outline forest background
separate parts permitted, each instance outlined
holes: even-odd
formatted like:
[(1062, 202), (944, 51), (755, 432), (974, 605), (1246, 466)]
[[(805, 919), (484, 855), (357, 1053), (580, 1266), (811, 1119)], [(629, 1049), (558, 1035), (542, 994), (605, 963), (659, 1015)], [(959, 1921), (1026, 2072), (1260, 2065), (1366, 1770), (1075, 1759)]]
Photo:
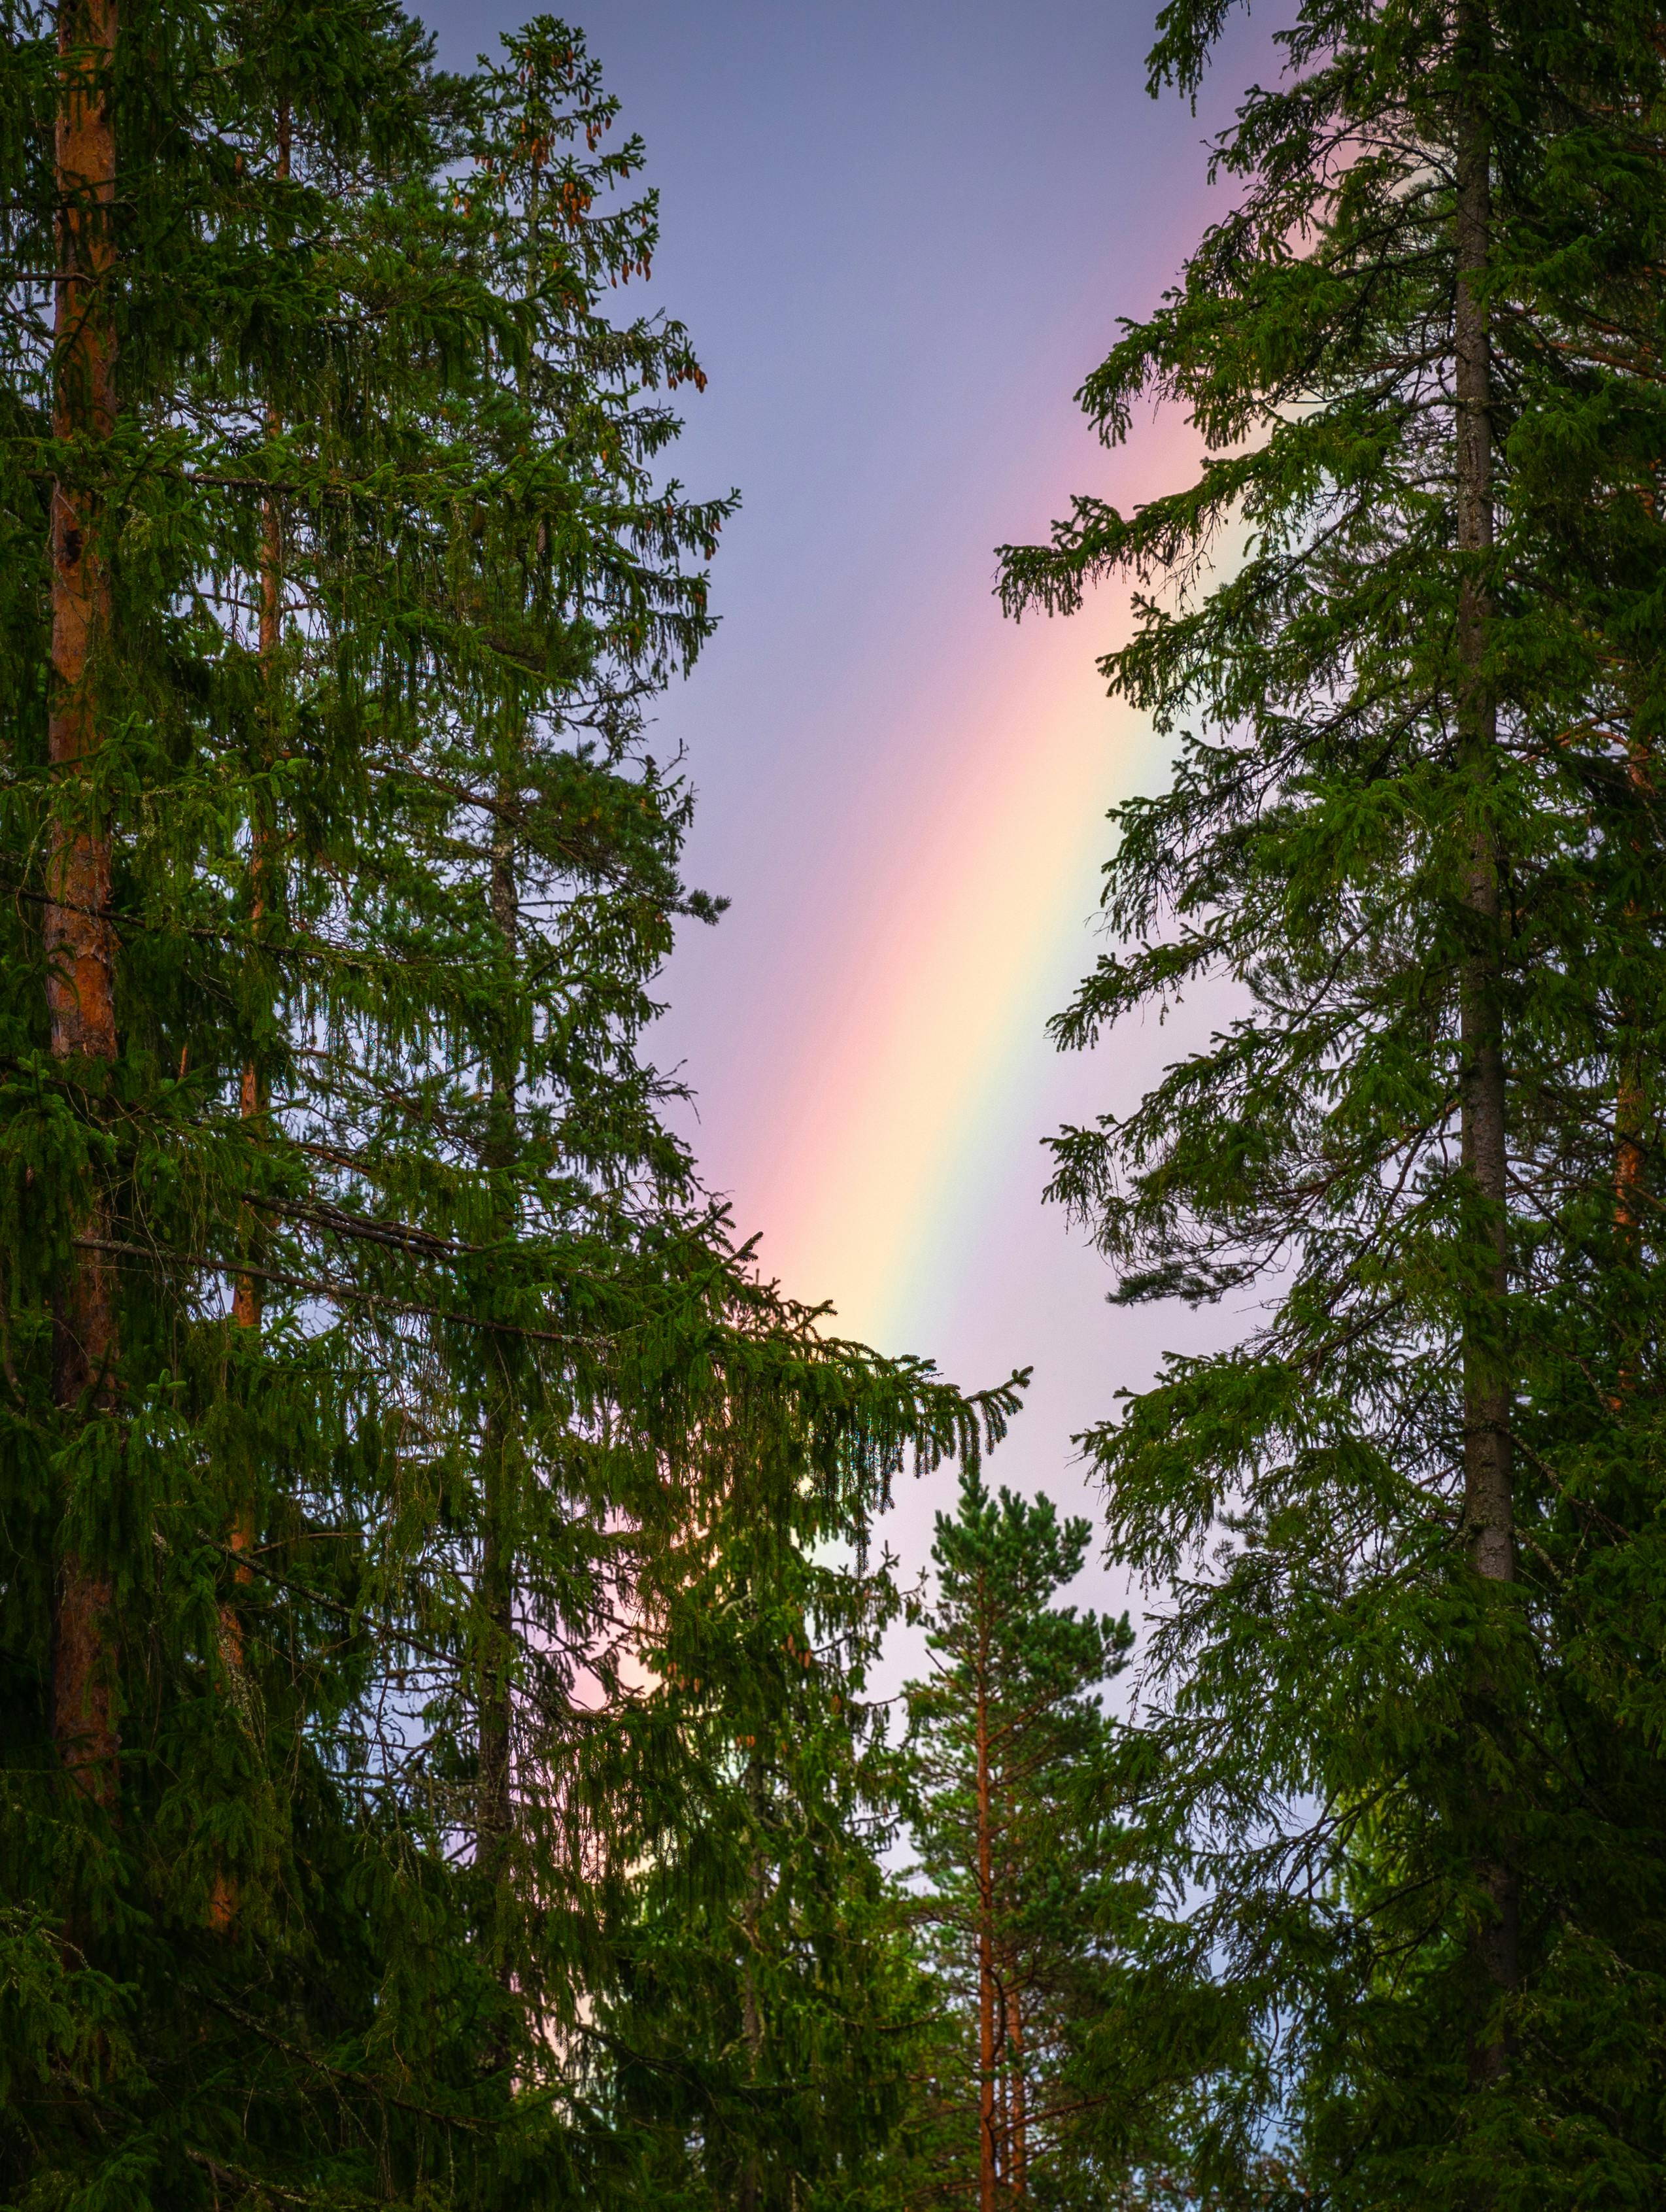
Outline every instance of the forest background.
[[(615, 108), (565, 26), (543, 21), (469, 81), (415, 81), (398, 26), (162, 11), (116, 36), (107, 0), (11, 40), (7, 1315), (9, 2164), (29, 2207), (640, 2196), (862, 2204), (970, 2182), (938, 2165), (939, 2118), (958, 2127), (969, 2051), (935, 2041), (930, 1976), (971, 2001), (982, 2142), (978, 2196), (1098, 2197), (1133, 2160), (1142, 2200), (1645, 2202), (1661, 2163), (1653, 1069), (1657, 1061), (1659, 25), (1646, 9), (1309, 8), (1288, 44), (1316, 73), (1295, 92), (1252, 91), (1221, 163), (1249, 191), (1083, 403), (1110, 444), (1165, 392), (1193, 408), (1212, 453), (1200, 489), (1076, 495), (1049, 544), (1003, 550), (1007, 612), (1078, 612), (1089, 586), (1224, 553), (1228, 580), (1177, 618), (1139, 600), (1102, 669), (1179, 750), (1142, 763), (1108, 875), (1119, 936), (1058, 1026), (1088, 1044), (1184, 979), (1231, 975), (1120, 1139), (1076, 1127), (1055, 1148), (1056, 1183), (1121, 1266), (1122, 1301), (1280, 1294), (1242, 1349), (1181, 1361), (1095, 1440), (1113, 1548), (1168, 1607), (1158, 1637), (1175, 1696), (1119, 1730), (1092, 1701), (1127, 1627), (1045, 1610), (1094, 1534), (975, 1479), (1015, 1395), (958, 1394), (930, 1370), (818, 1334), (739, 1256), (655, 1112), (667, 1100), (637, 1055), (673, 919), (715, 918), (678, 866), (690, 747), (641, 709), (708, 631), (703, 577), (736, 503), (651, 474), (674, 426), (651, 392), (707, 380), (678, 326), (592, 311), (650, 274), (649, 206), (609, 212)], [(982, 886), (1063, 883), (1045, 750), (1023, 743), (984, 848), (964, 807), (941, 887), (894, 761), (836, 780), (915, 865), (910, 889), (970, 955), (972, 989), (892, 994), (898, 1045), (863, 1049), (860, 1018), (818, 1037), (820, 1115), (787, 1114), (789, 1171), (883, 1275), (892, 1304), (922, 1250), (975, 1275), (962, 1196), (977, 1164), (907, 1079), (942, 1037), (999, 1141), (999, 1012), (1021, 1000), (1035, 951)], [(899, 1771), (864, 1702), (892, 1594), (869, 1576), (877, 1516), (911, 1462), (964, 1469), (958, 1527), (939, 1518), (938, 1686), (911, 1692), (925, 1735)], [(1224, 10), (1175, 0), (1152, 83), (1196, 99)], [(888, 1890), (874, 1860), (896, 1802), (931, 1875), (929, 1897)], [(927, 2181), (861, 2169), (903, 2109)], [(1298, 2109), (1306, 2172), (1268, 2161), (1268, 2124)], [(994, 356), (939, 331), (937, 378)]]

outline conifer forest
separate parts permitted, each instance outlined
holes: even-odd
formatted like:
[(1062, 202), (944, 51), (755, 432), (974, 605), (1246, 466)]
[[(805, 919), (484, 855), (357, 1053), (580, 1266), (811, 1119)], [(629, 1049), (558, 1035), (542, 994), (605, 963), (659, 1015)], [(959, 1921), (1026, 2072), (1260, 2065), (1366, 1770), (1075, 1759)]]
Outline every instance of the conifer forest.
[[(1119, 334), (1077, 397), (1105, 448), (1138, 446), (1161, 406), (1203, 456), (1122, 509), (1091, 492), (993, 570), (1006, 617), (1060, 618), (1169, 763), (1098, 830), (1104, 908), (1052, 1033), (1067, 1054), (1201, 1004), (1140, 1096), (1057, 1132), (1032, 1197), (1091, 1244), (1110, 1301), (1237, 1317), (1100, 1408), (1080, 1437), (1094, 1511), (1001, 1480), (1034, 1344), (988, 1377), (847, 1339), (817, 1282), (777, 1281), (702, 1165), (654, 1032), (672, 940), (720, 919), (686, 862), (698, 761), (658, 744), (655, 709), (700, 658), (733, 496), (683, 486), (678, 418), (706, 387), (696, 331), (643, 303), (660, 213), (633, 122), (578, 26), (540, 15), (459, 71), (394, 0), (5, 0), (0, 155), (0, 2205), (21, 2212), (1643, 2212), (1666, 2203), (1666, 24), (1649, 0), (1289, 0), (1262, 82), (1234, 82), (1207, 222), (1158, 294), (1109, 303)], [(1146, 33), (1148, 91), (1183, 134), (1238, 12), (1225, 0), (1166, 0)], [(886, 1510), (922, 1484), (936, 1524), (923, 1578), (892, 1553)], [(1110, 651), (1090, 595), (1109, 582), (1134, 609)], [(1127, 1614), (1081, 1602), (1089, 1565), (1110, 1568)]]

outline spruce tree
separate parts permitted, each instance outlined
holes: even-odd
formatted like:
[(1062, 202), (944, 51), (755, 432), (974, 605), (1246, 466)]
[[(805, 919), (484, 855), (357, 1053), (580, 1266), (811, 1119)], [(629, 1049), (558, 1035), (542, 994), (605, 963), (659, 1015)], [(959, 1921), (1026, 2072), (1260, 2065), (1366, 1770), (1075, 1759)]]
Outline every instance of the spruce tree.
[(613, 1975), (593, 2020), (593, 2077), (612, 2095), (617, 2200), (701, 2207), (820, 2208), (896, 2203), (901, 2135), (929, 2008), (921, 1975), (894, 1911), (879, 1858), (895, 1827), (883, 1711), (866, 1696), (867, 1674), (900, 1602), (888, 1559), (854, 1571), (785, 1547), (762, 1525), (747, 1542), (699, 1543), (689, 1562), (696, 1575), (658, 1662), (672, 1691), (659, 1724), (699, 1745), (700, 1818), (659, 1853), (618, 1931)]
[[(1263, 1284), (1269, 1312), (1230, 1353), (1180, 1359), (1091, 1439), (1108, 1486), (1113, 1552), (1164, 1593), (1152, 1676), (1167, 1780), (1153, 1807), (1155, 1850), (1179, 1853), (1207, 1891), (1196, 1942), (1263, 2019), (1266, 2062), (1284, 2088), (1237, 2131), (1246, 2166), (1273, 2125), (1289, 2125), (1311, 2191), (1338, 2205), (1645, 2202), (1659, 2191), (1663, 1876), (1657, 1633), (1658, 1008), (1659, 483), (1666, 437), (1651, 349), (1661, 328), (1661, 58), (1649, 11), (1463, 0), (1454, 10), (1351, 3), (1300, 10), (1277, 87), (1250, 94), (1216, 157), (1240, 192), (1156, 315), (1131, 326), (1081, 395), (1107, 440), (1123, 438), (1142, 392), (1186, 405), (1214, 454), (1195, 483), (1128, 517), (1085, 499), (1046, 547), (1007, 550), (1008, 605), (1073, 608), (1093, 576), (1129, 571), (1146, 585), (1137, 635), (1104, 668), (1179, 744), (1171, 789), (1120, 809), (1104, 903), (1116, 939), (1057, 1027), (1067, 1045), (1212, 976), (1230, 979), (1239, 1012), (1208, 1043), (1184, 1053), (1131, 1115), (1061, 1135), (1054, 1193), (1091, 1223), (1128, 1297), (1210, 1297)], [(1180, 3), (1163, 14), (1152, 80), (1195, 91), (1225, 8)], [(1247, 554), (1225, 580), (1198, 571), (1229, 521), (1247, 532)]]
[(670, 1687), (642, 1680), (643, 1656), (693, 1602), (683, 1548), (772, 1534), (784, 1553), (862, 1524), (904, 1454), (974, 1450), (1011, 1407), (830, 1340), (755, 1275), (659, 1116), (661, 1084), (639, 1053), (653, 975), (679, 913), (708, 911), (678, 880), (687, 794), (642, 749), (641, 702), (690, 661), (707, 630), (702, 569), (721, 519), (654, 472), (675, 424), (655, 392), (698, 372), (676, 326), (611, 320), (602, 301), (648, 259), (653, 205), (609, 197), (639, 166), (575, 33), (546, 20), (469, 79), (441, 78), (396, 9), (209, 6), (14, 13), (0, 80), (5, 192), (5, 1771), (4, 2189), (25, 2201), (497, 2203), (562, 2200), (593, 2146), (561, 2069), (643, 1870), (696, 1817), (703, 1747), (657, 1728)]

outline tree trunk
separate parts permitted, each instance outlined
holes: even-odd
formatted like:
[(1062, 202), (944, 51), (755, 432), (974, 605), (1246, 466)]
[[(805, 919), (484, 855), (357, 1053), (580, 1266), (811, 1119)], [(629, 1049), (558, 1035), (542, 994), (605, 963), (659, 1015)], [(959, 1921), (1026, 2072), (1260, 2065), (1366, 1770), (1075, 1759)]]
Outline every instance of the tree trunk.
[[(1487, 26), (1483, 0), (1460, 0), (1457, 46), (1461, 75), (1456, 154), (1456, 434), (1457, 542), (1465, 562), (1458, 605), (1459, 728), (1466, 796), (1474, 811), (1464, 896), (1469, 937), (1462, 979), (1462, 1157), (1471, 1188), (1483, 1211), (1488, 1249), (1482, 1283), (1463, 1318), (1464, 1521), (1473, 1567), (1486, 1582), (1505, 1584), (1514, 1579), (1510, 1381), (1506, 1346), (1508, 1264), (1506, 1110), (1500, 1004), (1502, 925), (1499, 857), (1492, 813), (1497, 762), (1497, 708), (1486, 666), (1493, 611), (1491, 588), (1481, 568), (1495, 541), (1489, 314), (1476, 283), (1487, 266), (1491, 228), (1490, 132), (1476, 78), (1487, 54)], [(1485, 1974), (1494, 1988), (1508, 1989), (1517, 1979), (1517, 1883), (1501, 1855), (1490, 1855), (1479, 1869), (1493, 1907), (1479, 1942)], [(1496, 2075), (1505, 2060), (1499, 2045), (1482, 2056), (1481, 2071)]]
[(512, 1737), (513, 1547), (508, 1528), (508, 1498), (511, 1486), (508, 1425), (499, 1405), (488, 1413), (483, 1442), (481, 1594), (483, 1641), (477, 1753), (477, 1865), (488, 1894), (495, 1942), (501, 1938), (496, 1895), (508, 1876), (513, 1813)]
[(997, 2184), (997, 2138), (995, 2101), (996, 2002), (994, 1932), (993, 1858), (988, 1698), (988, 1639), (986, 1625), (981, 1638), (977, 1687), (976, 1808), (978, 1900), (979, 2061), (980, 2071), (980, 2212), (994, 2212)]
[[(1639, 1244), (1645, 1164), (1645, 1139), (1648, 1100), (1644, 1059), (1638, 1039), (1638, 1008), (1629, 1001), (1620, 1009), (1615, 1101), (1614, 1217), (1622, 1249), (1628, 1262), (1636, 1260)], [(1645, 804), (1653, 792), (1648, 752), (1645, 745), (1633, 744), (1628, 757), (1628, 780), (1634, 799)], [(1641, 918), (1635, 904), (1626, 908), (1626, 921), (1635, 925)], [(1622, 1389), (1630, 1380), (1630, 1358), (1621, 1369)]]
[[(764, 1779), (761, 1756), (754, 1748), (748, 1759), (747, 1796), (755, 1830), (755, 1845), (749, 1871), (749, 1886), (743, 1916), (742, 2033), (746, 2046), (749, 2079), (755, 2086), (760, 2078), (764, 2039), (763, 2020), (758, 1993), (757, 1969), (763, 1908), (767, 1897), (768, 1868), (763, 1847), (764, 1800)], [(737, 2212), (757, 2212), (762, 2200), (762, 2167), (757, 2147), (749, 2149), (740, 2172)]]
[[(481, 1628), (478, 1696), (476, 1862), (483, 1888), (496, 1973), (507, 1991), (514, 1979), (508, 1942), (508, 1887), (512, 1878), (514, 1549), (515, 1432), (509, 1375), (503, 1370), (503, 1346), (492, 1341), (483, 1449), (482, 1484)], [(513, 1044), (494, 1054), (484, 1161), (489, 1171), (511, 1167), (517, 1150), (518, 1079)], [(490, 913), (508, 958), (513, 958), (518, 939), (518, 902), (514, 833), (502, 814), (496, 816), (489, 896)], [(511, 801), (517, 786), (512, 775), (500, 781), (500, 801)]]
[[(263, 501), (258, 650), (266, 711), (266, 767), (271, 767), (277, 720), (276, 691), (283, 617), (282, 525), (277, 498), (270, 495)], [(228, 1546), (234, 1557), (232, 1594), (218, 1607), (219, 1650), (240, 1710), (248, 1708), (249, 1695), (244, 1674), (245, 1642), (237, 1596), (253, 1579), (246, 1556), (253, 1548), (257, 1534), (255, 1500), (246, 1494), (234, 1505), (228, 1532)], [(258, 940), (268, 912), (273, 830), (266, 814), (264, 792), (258, 790), (252, 808), (250, 928)], [(263, 1316), (260, 1279), (252, 1273), (240, 1273), (234, 1279), (233, 1326), (258, 1335)], [(252, 1053), (240, 1070), (239, 1115), (245, 1122), (261, 1122), (268, 1107), (266, 1083)], [(210, 1923), (222, 1933), (235, 1923), (240, 1899), (236, 1881), (222, 1870), (216, 1878), (210, 1900)], [(290, 112), (286, 100), (277, 112), (276, 177), (283, 182), (290, 176)], [(245, 1208), (245, 1236), (248, 1245), (255, 1244), (258, 1229), (251, 1209)], [(268, 434), (276, 435), (280, 422), (275, 410), (268, 411)]]
[[(92, 798), (92, 771), (104, 732), (96, 690), (98, 658), (109, 639), (111, 598), (98, 465), (115, 422), (115, 332), (110, 294), (114, 261), (115, 149), (111, 76), (118, 32), (115, 0), (64, 0), (58, 17), (60, 78), (54, 149), (60, 210), (55, 308), (53, 435), (80, 450), (52, 487), (51, 518), (52, 688), (47, 743), (55, 797), (47, 854), (44, 931), (51, 1050), (97, 1098), (116, 1053), (109, 837)], [(53, 1729), (61, 1759), (80, 1790), (96, 1802), (113, 1805), (119, 1782), (110, 1583), (70, 1542), (58, 1565), (53, 1627)], [(76, 1255), (54, 1306), (54, 1397), (72, 1419), (108, 1406), (115, 1347), (114, 1294), (106, 1202), (94, 1190), (80, 1217)]]
[(1634, 1251), (1639, 1239), (1645, 1155), (1644, 1140), (1645, 1097), (1639, 1057), (1627, 1037), (1620, 1068), (1616, 1092), (1615, 1134), (1615, 1223), (1627, 1253)]
[[(277, 735), (278, 665), (283, 621), (283, 532), (277, 495), (269, 494), (263, 501), (259, 575), (258, 660), (266, 708), (266, 767), (270, 769)], [(273, 834), (263, 789), (254, 800), (251, 857), (251, 933), (258, 939), (267, 915)], [(266, 1111), (266, 1088), (261, 1070), (252, 1054), (242, 1067), (239, 1111), (245, 1121), (258, 1120)], [(235, 1281), (233, 1316), (238, 1326), (258, 1331), (262, 1319), (259, 1279), (243, 1273)], [(285, 100), (278, 108), (275, 177), (285, 183), (290, 175), (291, 134), (289, 106)], [(246, 1514), (234, 1523), (231, 1540), (234, 1549), (247, 1549), (253, 1539)], [(268, 410), (267, 434), (275, 437), (282, 425), (276, 410)], [(248, 1580), (248, 1569), (239, 1567), (239, 1580)]]
[(1027, 2197), (1027, 2100), (1024, 2070), (1024, 2043), (1021, 1999), (1018, 1988), (1012, 1985), (1007, 1991), (1006, 2026), (1006, 2053), (1010, 2082), (1010, 2132), (1007, 2162), (1009, 2187), (1015, 2198)]

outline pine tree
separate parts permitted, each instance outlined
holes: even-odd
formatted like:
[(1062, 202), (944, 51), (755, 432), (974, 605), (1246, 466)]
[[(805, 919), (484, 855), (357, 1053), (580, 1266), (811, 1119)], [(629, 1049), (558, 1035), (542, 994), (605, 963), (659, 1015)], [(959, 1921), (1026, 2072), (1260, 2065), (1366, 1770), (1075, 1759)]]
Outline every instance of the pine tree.
[[(1642, 2203), (1657, 2191), (1663, 1874), (1656, 1622), (1659, 1271), (1654, 1248), (1661, 958), (1652, 759), (1659, 717), (1662, 411), (1651, 350), (1662, 321), (1658, 27), (1645, 10), (1462, 3), (1453, 11), (1366, 4), (1300, 11), (1279, 87), (1250, 93), (1216, 158), (1243, 192), (1156, 316), (1131, 327), (1082, 394), (1105, 437), (1122, 438), (1144, 391), (1187, 405), (1214, 452), (1196, 483), (1128, 517), (1085, 499), (1048, 547), (1007, 550), (1008, 604), (1074, 607), (1091, 577), (1120, 570), (1171, 583), (1105, 673), (1181, 742), (1172, 789), (1120, 810), (1105, 909), (1117, 939), (1058, 1026), (1067, 1044), (1211, 975), (1231, 979), (1241, 1011), (1207, 1046), (1185, 1053), (1131, 1115), (1061, 1136), (1054, 1192), (1091, 1222), (1130, 1298), (1269, 1285), (1271, 1316), (1230, 1354), (1180, 1360), (1092, 1440), (1110, 1492), (1113, 1552), (1170, 1594), (1156, 1644), (1169, 1840), (1207, 1889), (1197, 1942), (1262, 2016), (1310, 2188), (1335, 2204)], [(1152, 76), (1195, 91), (1225, 8), (1168, 8)], [(1236, 574), (1199, 582), (1196, 566), (1233, 520), (1249, 534)], [(1239, 2126), (1246, 2162), (1280, 2115)]]
[(1145, 1921), (1155, 1901), (1131, 1874), (1125, 1818), (1138, 1747), (1101, 1703), (1104, 1689), (1124, 1668), (1132, 1639), (1128, 1624), (1057, 1601), (1083, 1566), (1092, 1530), (1085, 1519), (1061, 1520), (1049, 1501), (988, 1492), (974, 1469), (963, 1474), (957, 1514), (936, 1516), (936, 1597), (925, 1615), (933, 1673), (908, 1685), (907, 1801), (917, 1856), (914, 1909), (951, 2022), (916, 2146), (917, 2188), (937, 2198), (975, 2197), (982, 2209), (1023, 2202), (1088, 2206), (1122, 2201), (1136, 2167), (1157, 2156), (1164, 2099), (1124, 2040), (1131, 1987), (1161, 1950)]

